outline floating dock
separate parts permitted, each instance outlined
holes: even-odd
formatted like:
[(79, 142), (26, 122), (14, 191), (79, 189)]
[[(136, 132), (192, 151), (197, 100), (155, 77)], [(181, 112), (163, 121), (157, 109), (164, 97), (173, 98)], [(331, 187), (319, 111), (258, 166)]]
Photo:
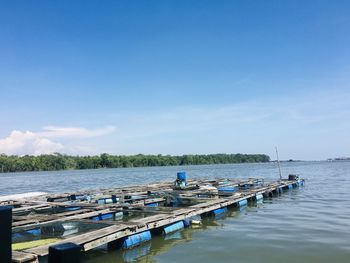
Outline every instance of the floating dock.
[(12, 262), (40, 262), (48, 256), (50, 247), (72, 242), (83, 252), (103, 246), (109, 249), (130, 249), (150, 241), (154, 235), (166, 235), (194, 224), (199, 224), (202, 217), (209, 216), (218, 216), (227, 212), (228, 206), (241, 207), (250, 202), (258, 202), (298, 187), (304, 185), (304, 180), (295, 175), (289, 175), (289, 178), (272, 182), (267, 182), (260, 178), (238, 179), (231, 179), (223, 178), (211, 180), (187, 180), (185, 172), (178, 172), (176, 182), (164, 182), (155, 184), (89, 191), (60, 194), (37, 194), (18, 199), (13, 196), (1, 199), (0, 205), (12, 205)]

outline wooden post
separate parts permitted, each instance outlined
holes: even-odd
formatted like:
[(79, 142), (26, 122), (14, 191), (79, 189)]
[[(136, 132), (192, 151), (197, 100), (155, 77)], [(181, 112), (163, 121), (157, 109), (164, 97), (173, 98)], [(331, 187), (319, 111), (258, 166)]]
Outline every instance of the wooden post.
[(11, 263), (12, 259), (12, 251), (11, 247), (12, 241), (12, 207), (10, 206), (0, 206), (0, 261), (6, 263)]
[(79, 245), (72, 243), (68, 242), (70, 243), (65, 243), (52, 246), (49, 247), (49, 250), (48, 263), (79, 263), (80, 261), (80, 251), (81, 249)]

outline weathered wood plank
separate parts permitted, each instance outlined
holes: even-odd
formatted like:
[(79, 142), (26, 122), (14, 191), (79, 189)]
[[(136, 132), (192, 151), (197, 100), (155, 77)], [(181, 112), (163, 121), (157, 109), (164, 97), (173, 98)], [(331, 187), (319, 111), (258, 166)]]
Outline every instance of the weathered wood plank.
[[(212, 211), (216, 209), (232, 205), (244, 199), (250, 199), (261, 193), (271, 192), (282, 186), (285, 187), (296, 182), (284, 180), (276, 182), (261, 184), (261, 179), (252, 178), (244, 179), (231, 179), (219, 178), (214, 180), (191, 180), (191, 184), (205, 185), (210, 184), (217, 186), (224, 185), (237, 186), (241, 184), (246, 184), (250, 187), (245, 190), (240, 189), (232, 195), (218, 196), (217, 195), (212, 198), (198, 198), (197, 195), (202, 193), (200, 189), (192, 190), (178, 191), (180, 195), (188, 199), (195, 200), (201, 203), (187, 207), (146, 207), (146, 203), (165, 202), (166, 194), (172, 191), (173, 183), (163, 182), (156, 184), (141, 186), (131, 186), (118, 188), (76, 192), (75, 194), (91, 195), (94, 200), (103, 197), (109, 197), (116, 194), (121, 200), (130, 201), (123, 198), (127, 195), (138, 196), (138, 200), (132, 199), (132, 203), (117, 203), (101, 205), (93, 202), (79, 201), (66, 203), (62, 202), (49, 202), (37, 200), (32, 200), (25, 203), (20, 203), (24, 206), (18, 209), (19, 212), (26, 211), (46, 209), (50, 207), (55, 207), (82, 206), (80, 210), (64, 212), (51, 215), (39, 214), (24, 216), (14, 216), (13, 229), (16, 230), (20, 229), (24, 230), (50, 223), (70, 221), (85, 223), (104, 224), (104, 228), (69, 237), (55, 243), (56, 244), (67, 242), (72, 242), (80, 245), (83, 251), (87, 251), (96, 247), (142, 231), (158, 228), (195, 216), (201, 215)], [(102, 214), (120, 211), (134, 213), (145, 213), (145, 217), (124, 222), (110, 220), (106, 221), (97, 221), (93, 222), (88, 218)], [(40, 256), (47, 255), (49, 245), (45, 245), (38, 247), (29, 249), (24, 251), (26, 255), (32, 255), (30, 253)], [(67, 199), (71, 193), (56, 195), (52, 195), (53, 197)], [(149, 191), (156, 194), (150, 196)], [(18, 260), (22, 255), (18, 255)]]
[(12, 262), (17, 263), (39, 263), (38, 256), (34, 254), (17, 251), (12, 251)]

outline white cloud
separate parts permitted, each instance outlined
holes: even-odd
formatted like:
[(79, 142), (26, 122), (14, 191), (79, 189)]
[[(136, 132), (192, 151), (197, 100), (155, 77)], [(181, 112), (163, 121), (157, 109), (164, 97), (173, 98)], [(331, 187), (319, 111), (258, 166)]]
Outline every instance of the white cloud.
[(102, 128), (91, 130), (85, 128), (75, 127), (63, 127), (51, 126), (47, 126), (43, 128), (44, 131), (39, 133), (41, 136), (53, 138), (54, 137), (67, 137), (74, 138), (72, 137), (86, 138), (102, 136), (110, 133), (115, 131), (115, 127), (113, 126), (106, 126)]
[(16, 154), (20, 155), (29, 154), (37, 155), (42, 154), (46, 154), (56, 152), (63, 149), (64, 147), (62, 144), (54, 142), (48, 139), (39, 136), (35, 133), (28, 131), (23, 132), (15, 130), (10, 133), (10, 135), (4, 139), (0, 139), (0, 153), (4, 153), (9, 155)]
[(63, 144), (57, 143), (45, 138), (36, 138), (32, 144), (33, 147), (32, 148), (33, 155), (48, 154), (56, 152), (58, 152), (64, 148)]
[(23, 155), (27, 154), (32, 155), (48, 154), (61, 151), (68, 152), (72, 152), (70, 145), (64, 145), (61, 141), (59, 142), (56, 140), (79, 139), (102, 136), (111, 133), (116, 129), (112, 126), (107, 126), (99, 129), (91, 130), (85, 128), (75, 127), (64, 127), (48, 126), (43, 128), (43, 130), (38, 132), (13, 130), (7, 138), (0, 139), (0, 153), (4, 153), (10, 155)]

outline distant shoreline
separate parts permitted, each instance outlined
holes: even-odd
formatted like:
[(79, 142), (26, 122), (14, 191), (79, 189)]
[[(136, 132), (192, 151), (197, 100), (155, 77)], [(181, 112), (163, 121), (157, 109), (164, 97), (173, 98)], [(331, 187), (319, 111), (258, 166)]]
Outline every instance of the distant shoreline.
[(109, 168), (125, 168), (144, 167), (196, 165), (224, 164), (247, 163), (266, 163), (270, 162), (270, 157), (265, 154), (218, 154), (196, 155), (181, 155), (177, 156), (167, 155), (144, 155), (142, 154), (126, 156), (120, 155), (111, 155), (104, 153), (100, 155), (90, 156), (72, 156), (56, 153), (56, 154), (33, 156), (14, 156), (0, 155), (0, 173), (23, 172), (48, 171), (77, 170)]

